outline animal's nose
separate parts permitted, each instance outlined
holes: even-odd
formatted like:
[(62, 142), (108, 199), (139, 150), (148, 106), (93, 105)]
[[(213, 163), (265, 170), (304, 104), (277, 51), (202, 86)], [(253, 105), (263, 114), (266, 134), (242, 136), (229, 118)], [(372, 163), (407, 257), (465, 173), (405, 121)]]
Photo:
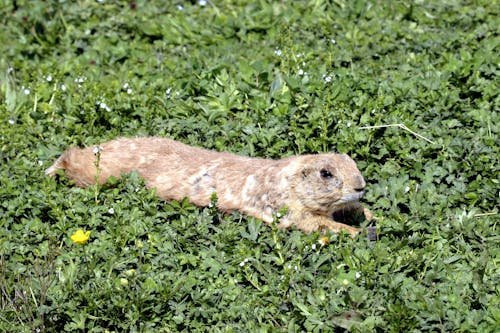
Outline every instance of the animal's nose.
[(364, 189), (366, 185), (364, 178), (361, 176), (356, 176), (354, 180), (354, 187), (353, 185), (354, 190), (358, 192), (362, 192)]

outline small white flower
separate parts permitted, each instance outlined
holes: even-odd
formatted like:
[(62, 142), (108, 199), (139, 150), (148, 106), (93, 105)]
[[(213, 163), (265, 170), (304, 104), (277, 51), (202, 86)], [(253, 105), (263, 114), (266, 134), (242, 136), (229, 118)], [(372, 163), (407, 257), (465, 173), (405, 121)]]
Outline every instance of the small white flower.
[(39, 166), (43, 166), (43, 161), (42, 160), (38, 160), (38, 164)]
[(249, 258), (245, 258), (239, 265), (241, 267), (242, 267), (247, 263), (249, 262)]
[(323, 75), (323, 79), (325, 83), (328, 83), (332, 81), (332, 76), (324, 74)]
[(199, 5), (203, 7), (204, 6), (206, 6), (207, 2), (206, 0), (199, 0)]
[(355, 276), (357, 280), (358, 279), (361, 277), (361, 273), (360, 272), (356, 272)]
[(49, 75), (46, 77), (46, 81), (51, 82), (52, 81), (52, 77), (53, 76)]
[(184, 10), (184, 7), (181, 5), (177, 5), (176, 8), (180, 11)]
[(125, 83), (123, 86), (123, 89), (127, 89), (129, 87), (129, 83)]
[(132, 92), (132, 89), (128, 88), (127, 90), (127, 94), (132, 94), (133, 90)]
[(8, 120), (9, 125), (10, 124), (11, 125), (15, 124), (15, 120), (11, 118)]
[(332, 44), (336, 44), (336, 40), (332, 38), (330, 41)]
[(114, 214), (114, 207), (113, 209), (112, 207), (108, 209), (108, 213), (110, 214)]
[(311, 245), (312, 250), (316, 250), (317, 245), (315, 243)]
[(408, 186), (406, 186), (404, 190), (405, 193), (408, 193), (410, 191), (410, 187)]
[(351, 123), (349, 122), (347, 122), (346, 125), (348, 128), (351, 127)]
[(22, 88), (23, 92), (25, 95), (29, 95), (30, 94), (30, 90), (29, 89), (24, 87), (23, 85)]
[(104, 102), (100, 102), (99, 105), (100, 108), (104, 109), (108, 112), (112, 111), (111, 110)]
[(299, 69), (298, 74), (299, 76), (300, 74), (300, 76), (305, 74), (306, 73), (302, 70), (304, 69)]
[(281, 218), (282, 216), (283, 215), (279, 212), (277, 212), (276, 215), (277, 218)]
[(66, 87), (63, 83), (61, 86), (61, 89), (63, 92), (66, 91), (67, 88)]
[(100, 153), (104, 148), (100, 146), (96, 145), (93, 148), (93, 154), (96, 155)]
[(375, 114), (376, 110), (377, 109), (372, 109), (371, 112), (371, 114)]
[(274, 51), (275, 55), (280, 56), (282, 55), (282, 50), (278, 49), (274, 49), (276, 50)]

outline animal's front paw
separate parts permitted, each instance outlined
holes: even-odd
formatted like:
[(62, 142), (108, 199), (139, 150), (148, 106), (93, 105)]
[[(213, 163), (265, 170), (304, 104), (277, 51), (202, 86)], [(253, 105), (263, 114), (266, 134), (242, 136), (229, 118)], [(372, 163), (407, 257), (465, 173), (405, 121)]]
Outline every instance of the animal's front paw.
[(375, 222), (379, 220), (379, 218), (375, 216), (374, 215), (368, 208), (362, 207), (362, 212), (364, 216), (367, 221), (373, 221)]
[(323, 222), (319, 225), (318, 230), (323, 234), (324, 234), (329, 231), (329, 232), (333, 232), (338, 233), (342, 231), (346, 231), (353, 238), (357, 236), (362, 230), (345, 224), (333, 221), (328, 220), (326, 221), (321, 221)]

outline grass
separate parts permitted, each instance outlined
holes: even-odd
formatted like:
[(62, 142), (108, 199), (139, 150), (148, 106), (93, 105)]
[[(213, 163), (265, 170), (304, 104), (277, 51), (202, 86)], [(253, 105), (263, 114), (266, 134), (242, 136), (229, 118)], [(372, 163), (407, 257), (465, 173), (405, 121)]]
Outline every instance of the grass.
[[(495, 332), (500, 325), (499, 174), (499, 49), (497, 1), (399, 2), (373, 1), (314, 1), (278, 2), (256, 1), (128, 2), (98, 1), (58, 2), (1, 0), (0, 5), (0, 159), (0, 332), (114, 332), (238, 331), (469, 332)], [(251, 156), (277, 158), (294, 154), (339, 151), (352, 155), (369, 184), (365, 202), (379, 217), (379, 242), (332, 233), (327, 245), (320, 234), (306, 235), (296, 230), (280, 231), (239, 214), (222, 215), (213, 208), (196, 208), (186, 201), (166, 203), (158, 200), (135, 173), (101, 187), (78, 189), (62, 176), (57, 182), (42, 173), (69, 145), (92, 145), (117, 136), (167, 136), (189, 144)], [(70, 238), (79, 228), (90, 232), (90, 240), (81, 246), (72, 242)]]

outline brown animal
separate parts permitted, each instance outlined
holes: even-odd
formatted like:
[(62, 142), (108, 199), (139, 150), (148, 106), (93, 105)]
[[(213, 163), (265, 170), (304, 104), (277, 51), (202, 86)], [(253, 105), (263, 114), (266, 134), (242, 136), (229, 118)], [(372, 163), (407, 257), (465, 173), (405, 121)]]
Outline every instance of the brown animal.
[(332, 216), (335, 212), (349, 210), (358, 210), (364, 213), (367, 219), (372, 219), (371, 213), (366, 209), (361, 207), (358, 201), (364, 193), (365, 181), (353, 160), (346, 154), (327, 154), (295, 156), (276, 160), (244, 157), (225, 152), (216, 152), (194, 147), (166, 138), (147, 137), (130, 139), (122, 138), (104, 143), (97, 147), (77, 148), (68, 149), (45, 173), (52, 176), (60, 169), (65, 170), (67, 176), (75, 181), (77, 185), (83, 187), (94, 184), (98, 180), (102, 185), (111, 176), (119, 177), (125, 173), (136, 171), (144, 178), (148, 187), (155, 188), (158, 196), (166, 200), (181, 200), (187, 197), (196, 206), (206, 206), (210, 204), (212, 194), (216, 192), (218, 199), (218, 208), (223, 211), (237, 210), (272, 224), (274, 215), (284, 206), (288, 207), (288, 212), (280, 219), (279, 228), (287, 228), (293, 225), (307, 233), (319, 230), (330, 230), (336, 232), (344, 229), (353, 237), (359, 233), (359, 229), (334, 221)]

